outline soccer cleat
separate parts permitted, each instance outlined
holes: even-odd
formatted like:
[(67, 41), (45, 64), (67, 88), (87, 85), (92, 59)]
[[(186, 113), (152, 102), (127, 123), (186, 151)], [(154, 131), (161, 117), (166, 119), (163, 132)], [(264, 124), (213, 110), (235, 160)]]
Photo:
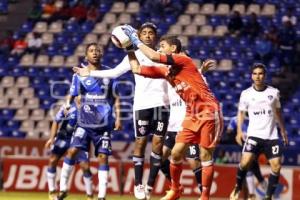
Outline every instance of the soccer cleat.
[(67, 196), (67, 191), (61, 191), (57, 197), (57, 200), (64, 200)]
[(98, 200), (105, 200), (105, 198), (98, 198)]
[(140, 184), (135, 186), (134, 187), (134, 192), (135, 198), (139, 200), (143, 200), (147, 198), (146, 197), (144, 185)]
[(265, 200), (272, 200), (271, 196), (266, 196), (262, 199)]
[(87, 200), (94, 200), (93, 195), (87, 195)]
[(239, 196), (240, 190), (239, 191), (237, 187), (235, 187), (231, 193), (230, 196), (230, 200), (238, 200)]
[(256, 198), (254, 194), (249, 194), (248, 198), (246, 199), (249, 200), (256, 200)]
[(48, 196), (49, 200), (56, 200), (57, 196), (57, 192), (56, 191), (53, 191), (49, 192)]
[(181, 186), (178, 190), (174, 190), (172, 189), (166, 192), (168, 193), (163, 197), (159, 200), (175, 200), (179, 199), (182, 193), (183, 193), (183, 189)]
[(146, 200), (150, 200), (151, 198), (151, 193), (153, 189), (153, 187), (146, 185), (145, 190), (145, 192)]

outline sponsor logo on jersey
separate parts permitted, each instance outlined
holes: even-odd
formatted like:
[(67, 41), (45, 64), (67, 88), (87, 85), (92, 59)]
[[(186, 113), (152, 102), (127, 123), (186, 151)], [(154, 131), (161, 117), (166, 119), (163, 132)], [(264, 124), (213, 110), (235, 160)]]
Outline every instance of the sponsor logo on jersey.
[(138, 125), (141, 126), (149, 125), (149, 121), (143, 120), (138, 120)]

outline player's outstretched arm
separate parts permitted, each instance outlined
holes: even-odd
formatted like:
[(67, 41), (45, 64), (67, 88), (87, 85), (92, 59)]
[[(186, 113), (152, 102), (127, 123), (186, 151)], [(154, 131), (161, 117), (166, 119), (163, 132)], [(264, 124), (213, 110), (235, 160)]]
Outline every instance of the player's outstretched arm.
[(135, 53), (133, 51), (129, 51), (128, 54), (129, 61), (131, 68), (132, 72), (135, 74), (140, 74), (141, 70), (140, 64), (136, 57)]
[(122, 130), (121, 114), (120, 101), (120, 97), (118, 96), (116, 97), (115, 98), (115, 104), (114, 102), (115, 110), (115, 114), (116, 118), (115, 121), (115, 125), (114, 130)]
[(160, 60), (160, 53), (154, 50), (146, 45), (143, 44), (138, 37), (137, 32), (132, 26), (128, 25), (124, 25), (123, 28), (123, 29), (125, 33), (130, 39), (133, 44), (137, 47), (151, 60), (155, 62), (159, 62)]
[(284, 145), (288, 145), (288, 141), (287, 132), (285, 128), (284, 122), (282, 117), (281, 110), (280, 108), (276, 108), (275, 112), (275, 116), (280, 129), (280, 131), (284, 144)]
[(123, 66), (123, 60), (122, 63), (115, 67), (115, 68), (107, 70), (91, 70), (88, 68), (74, 67), (72, 68), (74, 72), (75, 73), (79, 75), (84, 77), (89, 76), (99, 78), (116, 78), (127, 72), (130, 69), (124, 64)]

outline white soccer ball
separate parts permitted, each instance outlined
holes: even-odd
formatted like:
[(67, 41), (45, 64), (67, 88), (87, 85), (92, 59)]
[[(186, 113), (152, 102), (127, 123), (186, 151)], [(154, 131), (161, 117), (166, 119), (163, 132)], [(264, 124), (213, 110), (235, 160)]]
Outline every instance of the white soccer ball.
[(129, 37), (125, 34), (122, 28), (122, 24), (121, 26), (118, 26), (114, 28), (111, 35), (111, 39), (114, 45), (119, 48), (125, 48), (131, 45), (132, 44)]

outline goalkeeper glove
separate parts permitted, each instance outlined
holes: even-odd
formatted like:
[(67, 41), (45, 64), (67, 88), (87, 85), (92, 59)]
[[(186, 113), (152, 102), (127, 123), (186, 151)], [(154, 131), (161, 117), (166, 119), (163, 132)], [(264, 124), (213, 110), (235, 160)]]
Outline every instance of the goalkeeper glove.
[(142, 43), (138, 37), (136, 29), (135, 30), (132, 26), (128, 25), (124, 25), (122, 28), (124, 32), (130, 39), (133, 44), (137, 47), (142, 44)]

